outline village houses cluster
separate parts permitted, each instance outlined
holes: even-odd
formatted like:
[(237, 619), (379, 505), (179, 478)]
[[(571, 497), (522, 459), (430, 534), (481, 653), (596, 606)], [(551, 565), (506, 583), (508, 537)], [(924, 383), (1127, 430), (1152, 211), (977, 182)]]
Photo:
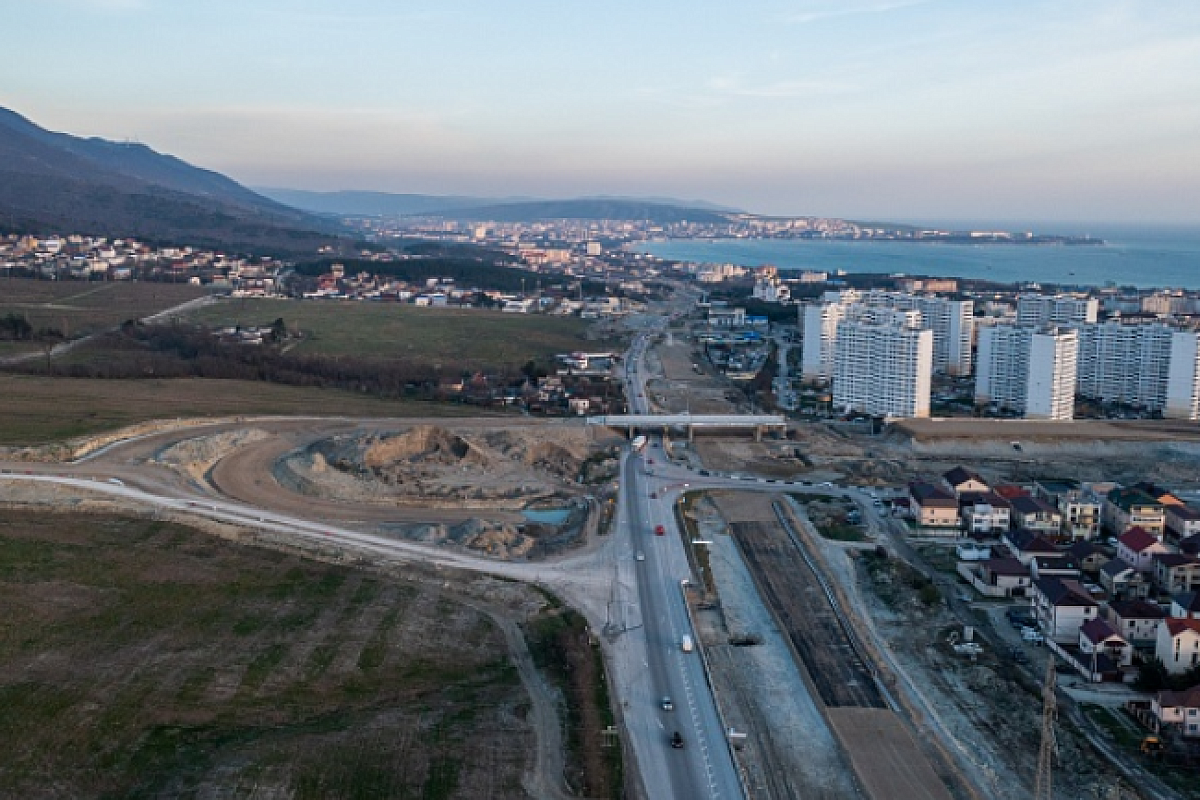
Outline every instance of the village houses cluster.
[[(1068, 479), (1042, 479), (1023, 485), (991, 484), (975, 471), (958, 466), (936, 479), (911, 482), (906, 496), (893, 501), (894, 512), (909, 519), (916, 534), (955, 539), (959, 573), (982, 597), (1028, 599), (1028, 613), (1010, 612), (1010, 621), (1023, 626), (1024, 639), (1043, 642), (1088, 681), (1134, 681), (1140, 665), (1157, 657), (1170, 675), (1181, 675), (1200, 667), (1200, 510), (1164, 488), (1145, 482), (1123, 487), (1112, 483), (1083, 483)], [(1182, 723), (1182, 735), (1200, 737), (1200, 686), (1181, 692), (1159, 692), (1150, 705), (1149, 715), (1158, 725)]]
[(151, 280), (201, 284), (227, 289), (235, 295), (275, 294), (279, 272), (287, 265), (270, 257), (248, 258), (229, 256), (219, 252), (191, 247), (154, 246), (127, 239), (72, 235), (68, 236), (16, 236), (0, 237), (0, 275), (27, 275), (50, 280)]

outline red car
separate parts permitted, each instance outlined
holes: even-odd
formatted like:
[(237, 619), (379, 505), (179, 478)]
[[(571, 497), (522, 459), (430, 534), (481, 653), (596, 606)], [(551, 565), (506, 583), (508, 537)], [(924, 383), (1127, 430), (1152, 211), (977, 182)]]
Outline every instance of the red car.
[(655, 535), (661, 536), (665, 534), (665, 530), (663, 525), (657, 525), (654, 530)]

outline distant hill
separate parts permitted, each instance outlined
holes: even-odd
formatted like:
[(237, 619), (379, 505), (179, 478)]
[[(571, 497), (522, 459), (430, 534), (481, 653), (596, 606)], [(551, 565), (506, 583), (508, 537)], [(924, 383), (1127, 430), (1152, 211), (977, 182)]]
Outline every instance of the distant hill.
[(445, 217), (466, 221), (526, 222), (555, 219), (618, 220), (644, 220), (659, 224), (670, 224), (685, 221), (717, 224), (728, 221), (728, 214), (703, 209), (683, 207), (639, 200), (607, 199), (580, 199), (540, 201), (484, 206), (444, 212)]
[[(641, 198), (618, 196), (596, 196), (554, 201), (527, 197), (493, 198), (412, 194), (400, 194), (370, 191), (344, 191), (324, 192), (268, 187), (256, 187), (256, 191), (269, 198), (296, 208), (315, 213), (339, 215), (386, 216), (460, 216), (464, 213), (474, 214), (481, 209), (488, 210), (503, 206), (529, 207), (544, 204), (569, 203), (609, 203), (641, 207), (649, 205), (677, 207), (707, 211), (736, 213), (736, 209), (721, 206), (704, 201), (686, 201), (664, 197)], [(519, 208), (516, 213), (526, 213)]]
[(414, 216), (430, 214), (439, 214), (460, 209), (513, 202), (526, 202), (532, 198), (485, 198), (465, 196), (443, 196), (416, 194), (400, 194), (370, 191), (344, 191), (322, 192), (269, 187), (256, 187), (256, 191), (266, 197), (295, 208), (315, 213), (338, 215), (371, 216)]
[(16, 113), (0, 107), (0, 229), (34, 233), (51, 232), (133, 237), (184, 244), (246, 250), (269, 250), (279, 252), (311, 252), (324, 243), (334, 243), (341, 229), (334, 223), (265, 198), (218, 173), (193, 166), (177, 158), (159, 153), (141, 144), (119, 143), (96, 138), (86, 139), (45, 130)]

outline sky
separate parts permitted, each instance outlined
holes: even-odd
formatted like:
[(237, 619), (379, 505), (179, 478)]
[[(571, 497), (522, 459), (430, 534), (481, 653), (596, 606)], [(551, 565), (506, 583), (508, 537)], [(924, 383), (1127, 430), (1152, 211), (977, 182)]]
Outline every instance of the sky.
[(53, 130), (147, 144), (250, 185), (320, 190), (362, 189), (407, 193), (558, 197), (589, 195), (668, 196), (703, 199), (761, 213), (907, 221), (1018, 220), (1200, 224), (1200, 4), (1193, 0), (607, 0), (602, 4), (565, 0), (0, 0), (6, 34), (0, 73), (0, 103)]

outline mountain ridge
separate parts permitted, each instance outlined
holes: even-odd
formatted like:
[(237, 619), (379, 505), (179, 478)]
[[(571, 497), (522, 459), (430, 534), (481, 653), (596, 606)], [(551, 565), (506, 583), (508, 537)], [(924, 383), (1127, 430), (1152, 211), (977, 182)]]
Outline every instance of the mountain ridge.
[(14, 111), (0, 107), (0, 227), (6, 224), (16, 232), (54, 232), (135, 237), (179, 243), (253, 250), (315, 251), (318, 247), (335, 242), (344, 231), (329, 221), (261, 196), (220, 173), (195, 166), (141, 144), (114, 142), (99, 138), (85, 138), (46, 130)]

